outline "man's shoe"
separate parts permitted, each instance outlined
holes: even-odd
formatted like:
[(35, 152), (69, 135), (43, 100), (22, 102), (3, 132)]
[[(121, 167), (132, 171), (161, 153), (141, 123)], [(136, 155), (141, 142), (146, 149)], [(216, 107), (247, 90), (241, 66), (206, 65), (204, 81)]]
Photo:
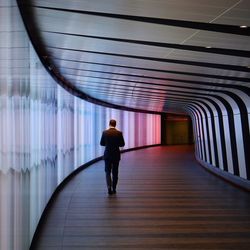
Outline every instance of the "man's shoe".
[(113, 189), (113, 194), (116, 194), (116, 189)]
[(108, 194), (110, 195), (114, 194), (113, 193), (111, 189), (108, 189)]

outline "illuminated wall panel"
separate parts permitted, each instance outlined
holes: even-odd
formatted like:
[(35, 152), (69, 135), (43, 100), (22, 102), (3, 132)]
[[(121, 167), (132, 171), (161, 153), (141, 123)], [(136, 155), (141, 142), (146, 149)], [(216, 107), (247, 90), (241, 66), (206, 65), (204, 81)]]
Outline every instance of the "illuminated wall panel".
[(28, 249), (40, 217), (47, 203), (55, 189), (62, 181), (66, 177), (81, 165), (103, 154), (103, 148), (99, 144), (102, 131), (108, 127), (108, 121), (112, 118), (117, 119), (117, 127), (123, 131), (126, 143), (125, 149), (139, 146), (160, 144), (160, 116), (156, 115), (128, 112), (105, 108), (86, 102), (71, 95), (55, 83), (43, 67), (36, 55), (31, 45), (22, 23), (15, 1), (5, 1), (0, 7), (0, 114), (0, 249), (7, 250), (15, 249), (19, 250)]

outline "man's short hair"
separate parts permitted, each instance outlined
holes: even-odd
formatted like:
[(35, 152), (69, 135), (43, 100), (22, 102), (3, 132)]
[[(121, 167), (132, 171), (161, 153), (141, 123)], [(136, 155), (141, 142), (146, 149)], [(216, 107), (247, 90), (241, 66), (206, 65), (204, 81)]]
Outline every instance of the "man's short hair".
[(115, 127), (116, 127), (116, 120), (112, 119), (111, 119), (109, 123), (110, 126)]

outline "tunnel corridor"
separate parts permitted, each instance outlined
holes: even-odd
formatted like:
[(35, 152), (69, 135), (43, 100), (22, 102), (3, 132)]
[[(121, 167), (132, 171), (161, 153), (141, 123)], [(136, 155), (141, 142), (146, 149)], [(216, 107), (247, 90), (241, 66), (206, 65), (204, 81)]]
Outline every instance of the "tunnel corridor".
[[(101, 249), (214, 249), (237, 250), (249, 248), (250, 141), (250, 0), (174, 0), (23, 0), (0, 0), (0, 250), (24, 250), (44, 249), (48, 250)], [(119, 149), (125, 152), (121, 161), (119, 187), (116, 196), (107, 197), (104, 185), (103, 161), (99, 161), (105, 151), (100, 144), (101, 132), (108, 128), (111, 118), (117, 121), (117, 129), (123, 132), (125, 146)]]

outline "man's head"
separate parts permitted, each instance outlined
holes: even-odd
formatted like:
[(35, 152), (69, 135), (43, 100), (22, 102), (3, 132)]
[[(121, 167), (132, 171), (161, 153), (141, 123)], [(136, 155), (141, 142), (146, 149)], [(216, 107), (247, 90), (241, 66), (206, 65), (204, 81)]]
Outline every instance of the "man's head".
[(111, 119), (109, 123), (109, 126), (116, 127), (116, 120), (112, 119)]

